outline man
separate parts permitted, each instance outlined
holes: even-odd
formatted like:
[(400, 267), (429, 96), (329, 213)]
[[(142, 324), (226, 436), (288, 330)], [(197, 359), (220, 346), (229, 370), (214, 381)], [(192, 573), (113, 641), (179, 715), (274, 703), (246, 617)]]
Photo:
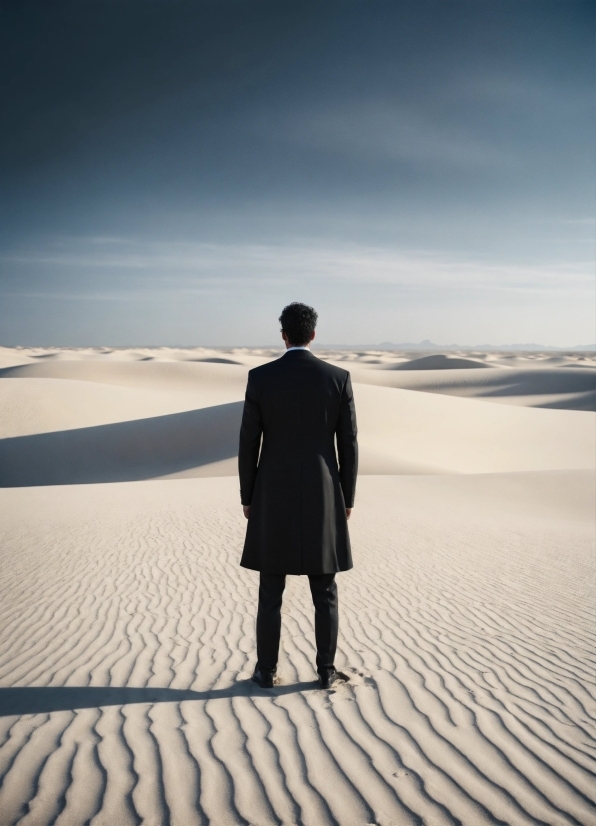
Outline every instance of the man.
[(285, 307), (280, 317), (282, 336), (287, 349), (283, 357), (249, 371), (240, 437), (239, 462), (241, 500), (248, 523), (241, 566), (261, 572), (257, 621), (257, 662), (252, 679), (264, 688), (272, 687), (277, 665), (281, 624), (281, 607), (286, 575), (308, 575), (315, 609), (316, 664), (322, 688), (328, 688), (339, 679), (348, 679), (334, 668), (338, 629), (338, 604), (335, 572), (351, 569), (352, 563), (347, 521), (353, 508), (357, 470), (357, 432), (355, 410), (349, 372), (317, 359), (310, 351), (318, 315), (314, 309), (298, 302)]

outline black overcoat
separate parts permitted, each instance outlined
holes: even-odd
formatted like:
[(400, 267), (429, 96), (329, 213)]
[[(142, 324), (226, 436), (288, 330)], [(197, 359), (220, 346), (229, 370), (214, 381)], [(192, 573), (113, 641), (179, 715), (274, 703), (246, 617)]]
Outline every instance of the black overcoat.
[(354, 403), (349, 372), (316, 358), (309, 350), (289, 350), (279, 359), (249, 371), (240, 437), (239, 468), (242, 505), (251, 505), (241, 566), (262, 572), (282, 574), (314, 574), (331, 573), (351, 569), (352, 562), (345, 508), (353, 506), (357, 471), (357, 429)]

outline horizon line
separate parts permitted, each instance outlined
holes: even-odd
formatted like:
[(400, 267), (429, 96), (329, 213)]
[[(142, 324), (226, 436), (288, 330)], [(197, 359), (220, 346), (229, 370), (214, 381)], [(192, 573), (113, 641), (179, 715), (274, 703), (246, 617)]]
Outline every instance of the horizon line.
[[(506, 344), (461, 344), (457, 343), (441, 344), (426, 339), (419, 342), (396, 342), (386, 341), (374, 343), (313, 343), (312, 349), (341, 349), (362, 348), (379, 350), (398, 349), (421, 349), (506, 350), (514, 349), (519, 350), (529, 349), (534, 351), (547, 350), (567, 351), (596, 350), (596, 343), (582, 344), (569, 346), (559, 345), (549, 345), (533, 342)], [(254, 350), (259, 349), (284, 350), (282, 345), (272, 343), (251, 345), (243, 344), (145, 344), (141, 343), (113, 344), (6, 344), (0, 343), (0, 347), (8, 349), (88, 349), (99, 350), (104, 349), (121, 350), (137, 348), (142, 349), (209, 349), (213, 350), (228, 349), (243, 349)]]

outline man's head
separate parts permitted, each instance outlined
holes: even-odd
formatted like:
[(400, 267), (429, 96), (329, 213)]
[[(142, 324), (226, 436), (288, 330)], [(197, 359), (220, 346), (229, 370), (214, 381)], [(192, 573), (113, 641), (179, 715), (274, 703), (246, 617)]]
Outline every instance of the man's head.
[(279, 319), (281, 326), (282, 335), (288, 346), (306, 346), (311, 342), (315, 334), (315, 329), (318, 317), (316, 311), (311, 307), (302, 303), (294, 302), (284, 307)]

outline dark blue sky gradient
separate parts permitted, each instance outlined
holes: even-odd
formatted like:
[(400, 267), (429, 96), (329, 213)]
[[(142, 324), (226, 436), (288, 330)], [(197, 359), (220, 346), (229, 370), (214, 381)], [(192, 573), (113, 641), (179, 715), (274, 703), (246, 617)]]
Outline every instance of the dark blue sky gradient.
[(5, 127), (0, 132), (2, 203), (0, 298), (1, 344), (256, 344), (276, 341), (279, 309), (291, 299), (315, 303), (321, 314), (321, 340), (350, 343), (430, 338), (446, 342), (542, 340), (546, 344), (574, 345), (593, 340), (594, 130), (593, 2), (426, 2), (194, 2), (134, 0), (75, 3), (4, 3), (1, 42)]

